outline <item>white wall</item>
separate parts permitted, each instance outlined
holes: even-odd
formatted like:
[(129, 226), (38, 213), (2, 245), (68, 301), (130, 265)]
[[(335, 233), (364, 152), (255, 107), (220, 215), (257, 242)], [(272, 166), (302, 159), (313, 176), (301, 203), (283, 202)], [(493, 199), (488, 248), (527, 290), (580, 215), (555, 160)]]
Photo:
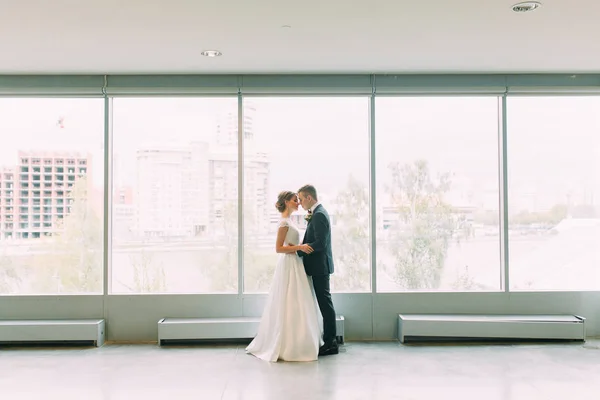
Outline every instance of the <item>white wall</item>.
[[(600, 336), (600, 292), (503, 292), (499, 293), (425, 293), (361, 294), (333, 294), (337, 313), (346, 316), (345, 330), (347, 340), (395, 340), (397, 336), (397, 313), (468, 313), (499, 314), (503, 313), (520, 314), (534, 313), (539, 314), (575, 314), (585, 317), (588, 338)], [(107, 323), (107, 341), (143, 342), (157, 340), (157, 321), (164, 317), (215, 317), (260, 316), (267, 295), (113, 295), (107, 296), (8, 296), (0, 298), (0, 319), (86, 318), (105, 318)]]

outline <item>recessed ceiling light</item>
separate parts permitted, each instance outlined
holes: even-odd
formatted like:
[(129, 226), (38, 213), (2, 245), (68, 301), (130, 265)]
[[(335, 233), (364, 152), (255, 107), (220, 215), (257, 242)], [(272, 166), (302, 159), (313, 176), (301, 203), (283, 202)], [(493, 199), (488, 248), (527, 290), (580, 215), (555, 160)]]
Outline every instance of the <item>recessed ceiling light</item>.
[(516, 4), (512, 6), (512, 11), (520, 13), (532, 11), (540, 7), (541, 7), (542, 4), (538, 2), (534, 1), (530, 1), (526, 2), (523, 2)]
[(291, 25), (282, 25), (281, 28), (287, 29), (291, 28)]
[(208, 57), (217, 57), (222, 55), (223, 54), (219, 51), (215, 50), (206, 50), (201, 52), (201, 55)]

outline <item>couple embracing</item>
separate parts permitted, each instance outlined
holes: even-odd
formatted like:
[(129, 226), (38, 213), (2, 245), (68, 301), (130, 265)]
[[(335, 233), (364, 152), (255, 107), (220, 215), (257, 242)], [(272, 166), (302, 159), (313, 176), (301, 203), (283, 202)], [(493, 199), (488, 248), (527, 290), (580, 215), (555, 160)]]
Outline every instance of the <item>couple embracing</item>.
[[(275, 270), (273, 279), (257, 335), (246, 349), (247, 352), (267, 361), (314, 361), (320, 356), (335, 354), (339, 352), (336, 336), (336, 315), (330, 292), (330, 276), (334, 271), (331, 244), (331, 227), (328, 213), (318, 200), (316, 189), (311, 185), (305, 185), (297, 193), (286, 191), (279, 194), (276, 206), (281, 215), (276, 242), (276, 252), (280, 254)], [(300, 231), (290, 218), (292, 213), (298, 210), (300, 204), (307, 212), (308, 225), (303, 239), (300, 244)]]

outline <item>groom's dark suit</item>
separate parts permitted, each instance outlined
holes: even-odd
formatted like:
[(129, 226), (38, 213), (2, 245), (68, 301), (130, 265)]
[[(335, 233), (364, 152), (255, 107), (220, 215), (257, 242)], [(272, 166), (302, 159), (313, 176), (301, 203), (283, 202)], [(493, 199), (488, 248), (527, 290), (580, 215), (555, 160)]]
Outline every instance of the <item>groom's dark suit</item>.
[(334, 345), (337, 353), (336, 332), (336, 315), (330, 292), (330, 274), (334, 273), (334, 268), (331, 245), (331, 230), (329, 214), (322, 205), (318, 205), (313, 211), (304, 236), (303, 244), (307, 244), (315, 251), (309, 254), (299, 251), (298, 254), (302, 258), (307, 275), (312, 276), (313, 284), (317, 301), (323, 317), (323, 326), (324, 330), (323, 339), (325, 343), (321, 350), (327, 351)]

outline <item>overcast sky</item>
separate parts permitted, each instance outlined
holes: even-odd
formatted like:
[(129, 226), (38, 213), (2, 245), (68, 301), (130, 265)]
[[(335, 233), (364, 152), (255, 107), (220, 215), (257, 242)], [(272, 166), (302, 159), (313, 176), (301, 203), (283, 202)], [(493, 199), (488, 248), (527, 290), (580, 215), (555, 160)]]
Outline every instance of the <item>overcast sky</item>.
[[(495, 97), (461, 98), (383, 98), (376, 101), (377, 178), (381, 188), (387, 181), (387, 165), (392, 162), (408, 163), (420, 158), (428, 160), (434, 173), (451, 172), (455, 183), (454, 197), (475, 196), (475, 201), (488, 207), (497, 201), (498, 163), (498, 103)], [(367, 186), (369, 177), (369, 98), (307, 98), (248, 98), (256, 112), (246, 112), (253, 120), (255, 148), (268, 153), (271, 161), (271, 196), (284, 189), (294, 190), (306, 182), (314, 183), (323, 194), (333, 194), (344, 185), (350, 172)], [(574, 98), (510, 98), (508, 104), (509, 180), (513, 205), (546, 207), (548, 203), (564, 201), (568, 192), (574, 198), (589, 198), (592, 193), (600, 194), (600, 96)], [(0, 99), (0, 165), (15, 165), (18, 150), (67, 150), (93, 153), (94, 184), (102, 186), (103, 128), (103, 99), (9, 99)], [(114, 99), (114, 154), (118, 156), (124, 180), (135, 179), (135, 151), (140, 146), (148, 143), (159, 146), (177, 143), (185, 144), (193, 140), (214, 141), (218, 118), (237, 111), (237, 98), (121, 99)], [(59, 118), (64, 118), (64, 129), (58, 125)]]

